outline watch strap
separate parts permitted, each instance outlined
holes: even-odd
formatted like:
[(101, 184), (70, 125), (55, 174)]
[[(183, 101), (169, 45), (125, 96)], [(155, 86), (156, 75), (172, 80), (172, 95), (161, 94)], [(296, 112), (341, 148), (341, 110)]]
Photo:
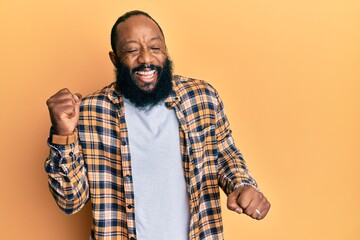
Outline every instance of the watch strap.
[(52, 134), (51, 138), (51, 142), (54, 144), (61, 145), (68, 145), (77, 141), (78, 139), (78, 133), (76, 129), (74, 132), (66, 136), (60, 135)]

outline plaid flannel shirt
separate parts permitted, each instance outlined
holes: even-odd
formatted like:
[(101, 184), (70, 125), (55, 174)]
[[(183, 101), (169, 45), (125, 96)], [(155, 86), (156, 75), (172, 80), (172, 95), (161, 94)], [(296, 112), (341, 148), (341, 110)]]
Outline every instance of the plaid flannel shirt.
[[(124, 104), (120, 93), (115, 90), (115, 82), (101, 90), (83, 99), (80, 109), (80, 117), (78, 125), (79, 141), (68, 145), (53, 145), (49, 140), (50, 154), (45, 163), (45, 168), (49, 178), (49, 187), (57, 204), (65, 213), (72, 214), (79, 211), (91, 198), (93, 222), (90, 239), (136, 239), (136, 233), (134, 203), (134, 196), (131, 167), (131, 156), (125, 118)], [(220, 203), (219, 185), (227, 195), (240, 185), (249, 185), (257, 187), (256, 181), (251, 177), (241, 153), (235, 146), (226, 116), (223, 110), (223, 104), (216, 90), (204, 81), (187, 78), (179, 76), (173, 76), (173, 90), (165, 102), (166, 107), (175, 110), (179, 123), (182, 160), (190, 207), (189, 239), (193, 240), (202, 239), (224, 239)]]

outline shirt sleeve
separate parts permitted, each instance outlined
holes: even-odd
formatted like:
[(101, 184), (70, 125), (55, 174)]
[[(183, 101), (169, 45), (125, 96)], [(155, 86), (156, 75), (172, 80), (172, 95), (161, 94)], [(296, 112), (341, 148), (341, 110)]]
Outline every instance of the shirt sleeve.
[(50, 142), (51, 137), (48, 141), (48, 145), (50, 148), (50, 152), (48, 157), (45, 162), (45, 170), (48, 175), (48, 180), (49, 188), (57, 204), (65, 213), (70, 214), (76, 213), (78, 211), (85, 205), (89, 198), (89, 186), (87, 176), (87, 172), (80, 145), (78, 140), (75, 142), (68, 145), (55, 145)]
[(218, 150), (218, 179), (219, 185), (224, 191), (227, 195), (234, 191), (237, 187), (246, 185), (255, 187), (257, 190), (257, 184), (254, 178), (253, 178), (246, 165), (246, 163), (241, 153), (235, 145), (233, 137), (230, 129), (228, 120), (224, 112), (224, 107), (220, 97), (217, 92), (218, 105), (216, 113), (216, 131)]

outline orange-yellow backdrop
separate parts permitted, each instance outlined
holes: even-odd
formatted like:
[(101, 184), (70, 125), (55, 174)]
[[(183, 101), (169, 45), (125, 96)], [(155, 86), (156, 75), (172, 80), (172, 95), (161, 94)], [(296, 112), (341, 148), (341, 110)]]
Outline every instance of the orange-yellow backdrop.
[(126, 11), (136, 9), (148, 11), (163, 27), (171, 57), (175, 60), (175, 73), (207, 80), (217, 88), (222, 96), (235, 138), (260, 186), (272, 203), (271, 212), (265, 220), (259, 222), (226, 210), (223, 194), (225, 235), (227, 240), (247, 239), (294, 240), (300, 239), (353, 240), (360, 239), (360, 183), (359, 178), (360, 160), (360, 0), (252, 1), (227, 0), (223, 1), (145, 1), (135, 0), (87, 1), (83, 0), (75, 1), (14, 0), (0, 2), (0, 58), (1, 104), (0, 239), (67, 239), (71, 240), (88, 239), (91, 221), (89, 205), (77, 215), (67, 216), (57, 208), (47, 188), (47, 178), (43, 169), (43, 162), (48, 152), (46, 141), (50, 124), (45, 100), (62, 87), (66, 87), (86, 95), (113, 81), (113, 69), (108, 57), (110, 28), (117, 17)]

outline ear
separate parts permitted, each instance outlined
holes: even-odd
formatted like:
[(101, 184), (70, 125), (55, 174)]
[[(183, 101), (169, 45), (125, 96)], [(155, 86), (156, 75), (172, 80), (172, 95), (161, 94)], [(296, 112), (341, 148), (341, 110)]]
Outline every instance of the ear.
[(110, 51), (109, 54), (110, 59), (114, 66), (116, 66), (116, 61), (117, 57), (115, 53), (112, 51)]

